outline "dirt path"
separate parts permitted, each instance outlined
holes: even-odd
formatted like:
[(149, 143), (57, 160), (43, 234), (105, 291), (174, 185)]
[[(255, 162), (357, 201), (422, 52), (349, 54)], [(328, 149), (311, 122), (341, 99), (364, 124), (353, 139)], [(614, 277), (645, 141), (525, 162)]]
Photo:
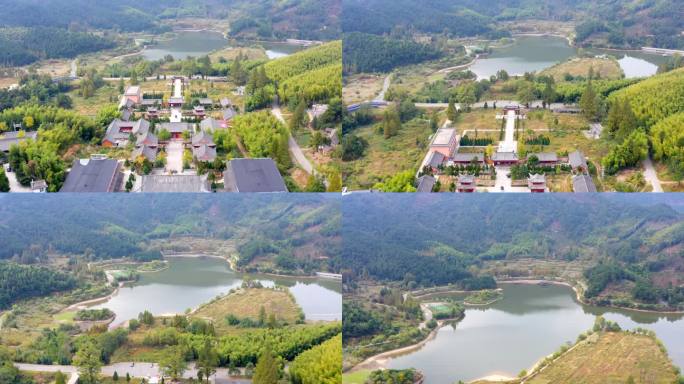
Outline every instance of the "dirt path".
[[(316, 175), (315, 169), (311, 163), (306, 157), (298, 144), (291, 134), (290, 135), (288, 141), (289, 150), (296, 163), (307, 173)], [(278, 105), (274, 105), (271, 111), (274, 116), (280, 121), (284, 124), (287, 124)]]
[(644, 170), (644, 179), (652, 185), (654, 193), (662, 193), (663, 191), (661, 184), (656, 171), (650, 158), (646, 158), (643, 162)]

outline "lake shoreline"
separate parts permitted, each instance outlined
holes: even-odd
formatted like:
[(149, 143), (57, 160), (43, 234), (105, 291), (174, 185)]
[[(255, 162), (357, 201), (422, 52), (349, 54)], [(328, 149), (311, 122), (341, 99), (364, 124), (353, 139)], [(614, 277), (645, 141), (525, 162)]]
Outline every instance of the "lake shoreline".
[(539, 279), (525, 279), (517, 280), (514, 279), (510, 280), (497, 280), (497, 283), (510, 284), (536, 285), (549, 284), (560, 285), (570, 287), (575, 293), (577, 301), (582, 305), (591, 306), (599, 308), (607, 308), (647, 313), (669, 315), (680, 315), (684, 314), (684, 311), (669, 311), (655, 310), (641, 309), (611, 305), (597, 305), (585, 301), (582, 294), (579, 291), (576, 286), (564, 281)]

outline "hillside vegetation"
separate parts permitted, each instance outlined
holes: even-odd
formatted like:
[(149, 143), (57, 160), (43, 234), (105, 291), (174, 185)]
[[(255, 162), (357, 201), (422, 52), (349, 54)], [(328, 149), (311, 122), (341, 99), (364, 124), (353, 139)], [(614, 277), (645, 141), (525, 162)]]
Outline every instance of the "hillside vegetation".
[[(86, 254), (93, 259), (118, 258), (146, 254), (150, 240), (182, 237), (204, 239), (233, 240), (240, 249), (256, 238), (267, 247), (278, 250), (278, 254), (254, 252), (251, 256), (259, 258), (266, 272), (271, 268), (283, 271), (339, 269), (339, 203), (326, 196), (310, 195), (266, 196), (241, 196), (230, 194), (221, 198), (184, 195), (132, 196), (110, 194), (98, 196), (55, 196), (45, 199), (0, 197), (0, 229), (3, 233), (3, 245), (0, 249), (0, 259), (21, 259), (22, 255), (33, 247), (39, 257), (51, 252), (72, 255)], [(251, 266), (251, 259), (247, 259), (244, 267)]]
[(596, 196), (551, 196), (535, 197), (533, 202), (524, 196), (500, 196), (484, 195), (466, 201), (431, 195), (421, 199), (393, 195), (391, 200), (381, 196), (348, 198), (343, 206), (343, 256), (349, 277), (367, 276), (378, 281), (402, 281), (419, 286), (455, 284), (464, 289), (492, 288), (496, 284), (491, 276), (477, 272), (480, 267), (492, 260), (514, 261), (520, 259), (550, 260), (580, 263), (584, 268), (583, 278), (588, 287), (585, 298), (593, 303), (603, 305), (610, 304), (648, 309), (684, 308), (684, 294), (681, 259), (678, 252), (682, 244), (682, 215), (666, 205), (641, 206)]
[(539, 20), (571, 22), (577, 25), (575, 32), (577, 42), (582, 45), (638, 48), (646, 46), (680, 49), (684, 47), (684, 37), (680, 33), (684, 26), (681, 16), (681, 5), (677, 0), (643, 1), (581, 0), (572, 2), (561, 0), (535, 1), (517, 0), (506, 1), (496, 0), (425, 0), (421, 1), (403, 0), (350, 0), (343, 2), (342, 30), (346, 32), (361, 32), (382, 35), (402, 29), (431, 34), (446, 33), (453, 36), (482, 36), (492, 39), (508, 36), (509, 32), (498, 29), (501, 22), (512, 21), (523, 23), (528, 20)]
[(351, 73), (364, 72), (390, 72), (394, 67), (412, 64), (441, 57), (443, 53), (429, 45), (414, 42), (410, 40), (376, 36), (371, 34), (355, 32), (344, 35), (343, 58), (345, 72)]
[(609, 98), (609, 102), (618, 99), (624, 99), (628, 100), (636, 116), (642, 125), (646, 127), (650, 127), (665, 118), (673, 114), (684, 111), (684, 68), (680, 68), (666, 73), (657, 75), (613, 93)]

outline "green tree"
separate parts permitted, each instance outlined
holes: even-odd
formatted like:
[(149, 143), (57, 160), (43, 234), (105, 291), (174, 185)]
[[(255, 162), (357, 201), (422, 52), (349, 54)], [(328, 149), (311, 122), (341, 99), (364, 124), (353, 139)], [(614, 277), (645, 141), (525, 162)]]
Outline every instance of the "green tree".
[(96, 384), (97, 382), (99, 373), (102, 366), (101, 358), (102, 352), (100, 348), (96, 345), (94, 341), (87, 338), (76, 353), (74, 358), (73, 363), (78, 369), (81, 384)]
[(57, 371), (57, 372), (55, 376), (55, 384), (66, 384), (66, 375), (60, 371)]
[(255, 384), (277, 384), (279, 379), (279, 366), (272, 352), (270, 345), (266, 345), (259, 358), (257, 363), (252, 381)]
[(167, 348), (163, 356), (160, 358), (159, 365), (164, 375), (169, 376), (176, 382), (183, 374), (187, 368), (187, 363), (185, 359), (185, 352), (182, 346), (176, 345)]
[(382, 124), (382, 128), (385, 139), (395, 136), (399, 131), (401, 127), (401, 121), (399, 113), (396, 108), (390, 107), (385, 110)]
[(518, 86), (518, 90), (516, 94), (516, 97), (519, 103), (526, 105), (534, 101), (536, 97), (534, 85), (532, 82), (526, 81)]
[(589, 80), (585, 89), (581, 96), (579, 104), (584, 116), (590, 121), (597, 121), (599, 114), (599, 103), (598, 96), (594, 88), (592, 80)]
[(305, 190), (307, 192), (326, 192), (326, 187), (322, 180), (320, 178), (313, 175), (309, 175), (307, 182), (307, 184)]
[(446, 113), (448, 119), (453, 123), (455, 123), (458, 118), (458, 111), (455, 106), (455, 103), (453, 99), (450, 99), (448, 105)]
[(116, 371), (115, 370), (112, 377), (113, 381), (118, 381), (119, 379), (118, 372)]
[(9, 180), (7, 176), (3, 167), (0, 167), (0, 192), (8, 192), (10, 191), (10, 187)]
[(206, 339), (201, 349), (199, 350), (197, 363), (198, 371), (198, 375), (201, 373), (206, 379), (208, 383), (210, 378), (215, 372), (219, 364), (219, 359), (218, 354), (210, 340)]
[(335, 170), (330, 172), (330, 173), (328, 177), (329, 184), (328, 182), (327, 192), (341, 192), (342, 188), (342, 179), (339, 171)]

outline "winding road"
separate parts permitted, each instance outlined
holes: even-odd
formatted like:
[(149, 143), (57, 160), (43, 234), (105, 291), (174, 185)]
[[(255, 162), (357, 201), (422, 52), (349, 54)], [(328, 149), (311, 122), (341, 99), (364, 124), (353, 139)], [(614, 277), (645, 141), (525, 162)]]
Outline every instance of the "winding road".
[[(306, 157), (300, 147), (291, 134), (290, 135), (288, 141), (289, 150), (291, 154), (296, 162), (303, 170), (309, 174), (317, 175), (316, 171), (310, 161)], [(274, 116), (280, 121), (284, 124), (287, 124), (283, 116), (279, 105), (274, 104), (271, 111)]]
[(662, 193), (663, 191), (661, 184), (656, 171), (650, 158), (651, 157), (647, 157), (643, 162), (644, 170), (644, 179), (652, 185), (654, 193)]
[[(120, 377), (125, 377), (127, 372), (132, 378), (147, 378), (160, 376), (160, 370), (158, 364), (142, 362), (123, 362), (109, 365), (102, 367), (101, 374), (110, 378), (116, 371)], [(71, 376), (67, 384), (77, 384), (79, 375), (77, 367), (65, 365), (45, 365), (35, 364), (15, 363), (15, 365), (20, 371), (41, 372), (47, 372), (54, 373), (59, 371)], [(251, 380), (242, 378), (236, 378), (230, 375), (227, 368), (219, 368), (211, 379), (213, 383), (232, 384), (246, 384), (251, 383)], [(193, 363), (188, 365), (187, 369), (182, 376), (187, 379), (197, 378), (197, 371)]]

